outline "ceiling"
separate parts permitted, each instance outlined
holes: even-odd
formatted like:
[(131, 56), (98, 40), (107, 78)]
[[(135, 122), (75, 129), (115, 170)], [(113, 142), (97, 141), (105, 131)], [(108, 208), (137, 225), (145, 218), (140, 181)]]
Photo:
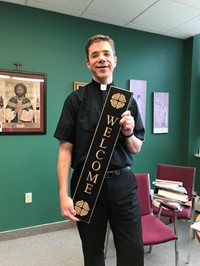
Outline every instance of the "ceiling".
[(2, 1), (51, 11), (64, 14), (82, 18), (101, 22), (128, 28), (154, 33), (173, 37), (181, 39), (186, 39), (200, 33), (200, 0), (123, 0), (49, 0), (6, 0)]

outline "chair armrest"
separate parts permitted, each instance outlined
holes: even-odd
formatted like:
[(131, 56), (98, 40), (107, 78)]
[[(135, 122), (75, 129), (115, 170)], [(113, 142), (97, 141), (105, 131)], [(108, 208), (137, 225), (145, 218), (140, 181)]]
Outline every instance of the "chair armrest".
[(178, 207), (175, 206), (170, 204), (170, 203), (163, 201), (160, 203), (160, 208), (163, 207), (168, 209), (172, 211), (178, 211)]
[(163, 202), (160, 202), (160, 204), (158, 212), (158, 216), (159, 220), (162, 213), (162, 209), (165, 208), (173, 212), (174, 214), (174, 219), (176, 219), (178, 210), (178, 207), (175, 206), (165, 201), (161, 201)]
[(162, 212), (163, 207), (164, 208), (168, 208), (167, 209), (172, 211), (174, 215), (173, 221), (174, 227), (174, 232), (176, 235), (177, 228), (176, 230), (177, 226), (177, 217), (178, 207), (175, 206), (170, 204), (171, 203), (165, 202), (167, 201), (162, 201), (160, 204), (158, 215), (159, 220)]
[(185, 207), (192, 207), (192, 200), (184, 203), (181, 204)]

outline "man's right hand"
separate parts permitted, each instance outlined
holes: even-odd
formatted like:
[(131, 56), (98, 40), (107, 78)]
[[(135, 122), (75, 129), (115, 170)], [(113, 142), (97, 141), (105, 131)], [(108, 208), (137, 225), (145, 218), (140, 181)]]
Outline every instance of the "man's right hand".
[(63, 217), (67, 218), (72, 221), (80, 221), (76, 216), (75, 218), (76, 212), (77, 211), (75, 211), (73, 202), (72, 198), (67, 195), (60, 197), (60, 204), (61, 212)]

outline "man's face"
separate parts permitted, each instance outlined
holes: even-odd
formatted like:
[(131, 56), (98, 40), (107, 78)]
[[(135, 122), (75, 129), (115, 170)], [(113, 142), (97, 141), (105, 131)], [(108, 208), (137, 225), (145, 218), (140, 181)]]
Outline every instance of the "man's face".
[(20, 87), (17, 87), (16, 91), (16, 95), (20, 98), (23, 96), (25, 96), (25, 91), (23, 87), (19, 86)]
[(109, 42), (105, 41), (99, 41), (101, 42), (96, 42), (92, 44), (89, 48), (88, 54), (88, 58), (86, 61), (87, 67), (92, 71), (93, 75), (93, 79), (98, 82), (104, 84), (108, 84), (112, 82), (113, 78), (113, 71), (116, 66), (117, 62), (117, 58), (118, 57), (114, 56), (113, 51)]

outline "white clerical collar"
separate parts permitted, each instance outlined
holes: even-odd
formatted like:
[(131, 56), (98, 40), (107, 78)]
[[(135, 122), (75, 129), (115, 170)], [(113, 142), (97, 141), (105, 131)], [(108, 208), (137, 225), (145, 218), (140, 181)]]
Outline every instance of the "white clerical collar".
[(106, 91), (107, 87), (107, 84), (100, 84), (100, 90), (105, 91)]

